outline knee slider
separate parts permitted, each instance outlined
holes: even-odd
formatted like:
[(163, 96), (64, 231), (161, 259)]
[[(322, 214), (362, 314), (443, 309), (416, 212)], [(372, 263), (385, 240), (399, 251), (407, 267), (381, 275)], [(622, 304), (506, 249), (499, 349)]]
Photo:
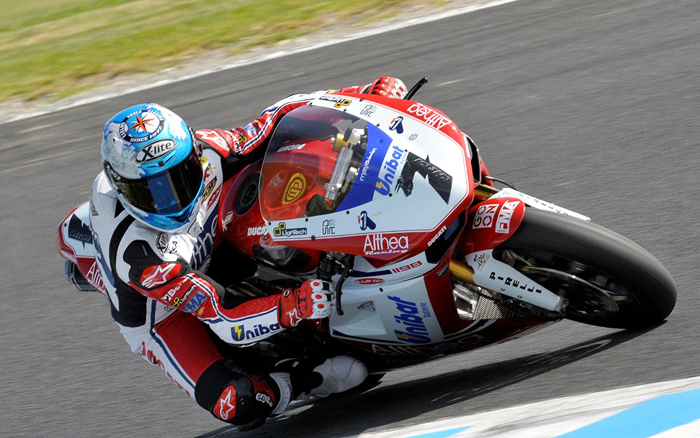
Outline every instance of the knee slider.
[(262, 425), (277, 403), (278, 397), (275, 386), (262, 376), (244, 374), (227, 367), (224, 359), (216, 362), (206, 369), (197, 382), (195, 388), (195, 398), (198, 404), (218, 418), (235, 425), (244, 425), (250, 428)]

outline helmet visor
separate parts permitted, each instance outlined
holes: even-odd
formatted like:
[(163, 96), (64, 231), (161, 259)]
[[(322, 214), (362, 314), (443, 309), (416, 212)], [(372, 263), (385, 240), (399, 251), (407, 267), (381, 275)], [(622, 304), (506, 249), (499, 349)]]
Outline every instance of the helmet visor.
[(148, 213), (167, 215), (179, 213), (190, 205), (197, 198), (203, 179), (202, 163), (194, 150), (187, 158), (177, 165), (160, 173), (145, 178), (135, 179), (130, 179), (119, 176), (105, 163), (107, 174), (122, 197), (132, 206)]

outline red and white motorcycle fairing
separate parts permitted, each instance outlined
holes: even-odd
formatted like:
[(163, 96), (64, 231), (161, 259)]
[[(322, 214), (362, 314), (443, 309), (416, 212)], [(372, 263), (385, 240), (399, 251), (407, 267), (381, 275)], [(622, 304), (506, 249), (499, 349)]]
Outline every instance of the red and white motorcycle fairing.
[(89, 224), (89, 203), (86, 202), (73, 209), (65, 219), (59, 225), (56, 237), (59, 252), (66, 260), (66, 275), (78, 290), (90, 290), (94, 289), (106, 296), (106, 290), (96, 262), (92, 234)]
[[(495, 314), (486, 319), (463, 318), (457, 310), (448, 268), (453, 249), (466, 223), (465, 212), (474, 199), (473, 186), (478, 183), (472, 173), (472, 153), (466, 138), (447, 116), (423, 104), (357, 95), (327, 95), (287, 114), (271, 139), (261, 172), (260, 205), (268, 239), (307, 251), (322, 250), (355, 255), (354, 269), (342, 287), (342, 314), (334, 313), (330, 319), (330, 335), (379, 355), (400, 356), (418, 353), (428, 355), (457, 352), (500, 341), (545, 324), (525, 318), (501, 318)], [(501, 215), (516, 212), (522, 217), (522, 202), (506, 199), (491, 204), (507, 204)], [(311, 136), (302, 130), (312, 125), (324, 135)], [(510, 216), (508, 222), (513, 232), (517, 227)], [(493, 248), (487, 246), (478, 250), (487, 251)], [(468, 225), (473, 226), (473, 214)]]

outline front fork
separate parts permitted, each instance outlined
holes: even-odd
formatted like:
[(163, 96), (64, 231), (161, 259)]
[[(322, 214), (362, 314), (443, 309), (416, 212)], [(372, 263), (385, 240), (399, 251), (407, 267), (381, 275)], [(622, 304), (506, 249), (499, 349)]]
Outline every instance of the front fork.
[(558, 314), (564, 313), (567, 301), (509, 265), (493, 257), (493, 250), (506, 241), (515, 233), (522, 221), (526, 211), (525, 207), (544, 209), (573, 216), (588, 221), (587, 217), (509, 188), (500, 190), (491, 186), (480, 184), (475, 189), (475, 202), (469, 210), (469, 215), (464, 234), (460, 243), (464, 262), (456, 259), (450, 260), (450, 272), (457, 280), (484, 288), (534, 307)]

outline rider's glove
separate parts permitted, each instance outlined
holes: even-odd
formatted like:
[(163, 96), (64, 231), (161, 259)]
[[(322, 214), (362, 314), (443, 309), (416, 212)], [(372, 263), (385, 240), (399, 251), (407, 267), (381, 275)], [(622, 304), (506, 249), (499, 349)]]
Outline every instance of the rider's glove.
[(387, 76), (383, 76), (374, 81), (373, 83), (369, 84), (363, 92), (367, 94), (372, 94), (401, 99), (405, 97), (407, 93), (406, 85), (398, 78)]
[(297, 326), (301, 320), (308, 319), (320, 319), (328, 317), (332, 312), (332, 302), (335, 290), (331, 283), (320, 280), (307, 280), (299, 288), (286, 290), (280, 300), (278, 318), (281, 325), (287, 328)]

